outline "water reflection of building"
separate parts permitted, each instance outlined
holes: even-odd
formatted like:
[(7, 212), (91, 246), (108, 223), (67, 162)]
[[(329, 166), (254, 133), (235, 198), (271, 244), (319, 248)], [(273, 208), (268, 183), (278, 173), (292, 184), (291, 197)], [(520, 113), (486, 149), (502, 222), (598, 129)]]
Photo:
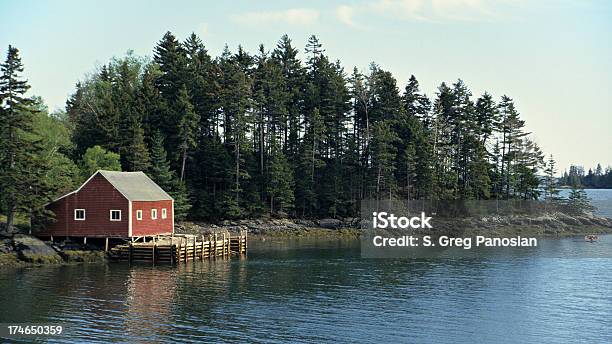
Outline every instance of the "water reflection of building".
[(124, 317), (124, 329), (126, 333), (126, 337), (147, 339), (159, 337), (169, 332), (169, 325), (171, 324), (172, 312), (176, 295), (178, 276), (178, 272), (175, 268), (169, 267), (152, 267), (134, 266), (130, 269), (126, 283), (126, 313)]

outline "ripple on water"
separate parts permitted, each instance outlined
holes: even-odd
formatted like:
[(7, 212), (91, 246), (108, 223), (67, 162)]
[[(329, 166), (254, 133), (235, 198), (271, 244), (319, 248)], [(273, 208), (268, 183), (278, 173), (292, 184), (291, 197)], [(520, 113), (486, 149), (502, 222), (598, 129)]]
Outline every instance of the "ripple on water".
[[(214, 341), (255, 342), (355, 342), (472, 343), (476, 342), (529, 343), (557, 342), (561, 343), (612, 342), (612, 266), (609, 259), (572, 258), (564, 259), (533, 256), (498, 259), (481, 258), (457, 260), (383, 260), (361, 259), (355, 243), (327, 245), (314, 244), (293, 247), (255, 248), (246, 260), (208, 261), (174, 267), (131, 266), (120, 264), (105, 266), (76, 266), (29, 269), (0, 273), (0, 321), (57, 322), (67, 323), (72, 332), (70, 337), (58, 339), (58, 343), (95, 341), (116, 342), (191, 342)], [(568, 241), (556, 246), (566, 249), (573, 243)]]

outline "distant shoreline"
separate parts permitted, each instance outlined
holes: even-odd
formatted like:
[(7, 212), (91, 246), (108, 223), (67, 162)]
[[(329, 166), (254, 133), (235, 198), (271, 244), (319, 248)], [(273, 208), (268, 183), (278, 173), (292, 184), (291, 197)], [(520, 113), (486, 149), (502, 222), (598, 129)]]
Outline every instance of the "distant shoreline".
[[(482, 234), (503, 236), (522, 235), (549, 237), (560, 237), (578, 235), (612, 233), (612, 219), (596, 216), (570, 216), (565, 214), (557, 213), (537, 216), (517, 216), (449, 219), (438, 221), (432, 230), (410, 230), (416, 234), (456, 234), (460, 233), (470, 235)], [(177, 225), (177, 232), (188, 234), (207, 234), (226, 231), (231, 232), (247, 231), (250, 237), (254, 237), (259, 239), (266, 238), (335, 237), (343, 238), (360, 236), (370, 226), (358, 218), (348, 218), (344, 219), (325, 219), (315, 220), (293, 219), (261, 219), (226, 221), (220, 224), (214, 224), (191, 222), (184, 222)]]
[[(417, 235), (440, 235), (467, 236), (486, 235), (490, 237), (511, 237), (517, 235), (535, 237), (559, 238), (592, 234), (612, 234), (612, 219), (603, 217), (589, 215), (571, 216), (560, 213), (532, 216), (501, 216), (446, 219), (438, 221), (433, 230), (395, 230), (399, 233), (409, 233)], [(322, 239), (357, 239), (363, 234), (369, 231), (367, 223), (358, 218), (308, 220), (304, 219), (288, 219), (256, 219), (225, 221), (219, 224), (192, 222), (181, 222), (176, 225), (176, 234), (190, 234), (205, 235), (228, 232), (233, 233), (246, 231), (251, 240), (263, 241), (267, 239), (290, 240), (303, 238)], [(42, 241), (32, 236), (24, 234), (8, 235), (4, 234), (0, 239), (0, 268), (51, 265), (68, 265), (78, 263), (105, 263), (107, 260), (102, 250), (93, 250), (82, 247), (75, 247), (74, 243), (63, 246)]]

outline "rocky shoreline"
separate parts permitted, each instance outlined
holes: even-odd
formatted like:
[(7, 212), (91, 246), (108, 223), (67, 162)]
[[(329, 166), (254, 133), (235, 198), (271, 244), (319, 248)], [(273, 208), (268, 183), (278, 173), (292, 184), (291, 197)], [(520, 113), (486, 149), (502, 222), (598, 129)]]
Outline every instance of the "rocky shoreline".
[[(612, 233), (612, 219), (608, 218), (589, 215), (571, 216), (563, 213), (552, 213), (532, 217), (522, 216), (491, 216), (476, 218), (468, 218), (441, 220), (435, 221), (433, 230), (421, 230), (416, 232), (425, 233), (429, 232), (450, 233), (466, 232), (475, 234), (484, 233), (499, 235), (523, 233), (530, 233), (541, 236), (561, 236), (585, 234), (597, 234)], [(176, 225), (176, 233), (204, 235), (227, 232), (234, 233), (245, 231), (250, 235), (263, 238), (270, 237), (337, 236), (357, 236), (372, 226), (368, 221), (357, 218), (309, 220), (301, 219), (285, 219), (249, 219), (232, 221), (228, 220), (218, 224), (214, 224), (198, 222), (184, 222)]]
[[(435, 233), (471, 235), (485, 234), (495, 236), (527, 235), (545, 237), (558, 237), (591, 234), (612, 234), (612, 219), (588, 215), (572, 216), (562, 213), (551, 213), (532, 217), (520, 216), (493, 216), (435, 221), (433, 230), (416, 230), (415, 234)], [(176, 233), (202, 235), (245, 232), (252, 238), (262, 240), (269, 238), (286, 239), (308, 237), (337, 238), (357, 238), (370, 227), (370, 222), (357, 218), (308, 220), (304, 219), (288, 219), (258, 219), (227, 221), (216, 224), (197, 222), (183, 222), (176, 225)], [(107, 259), (105, 252), (98, 248), (68, 241), (57, 243), (45, 242), (35, 237), (24, 234), (0, 234), (0, 268), (56, 264), (93, 263), (105, 263)]]
[(106, 255), (104, 251), (91, 247), (69, 242), (53, 243), (43, 241), (33, 236), (24, 234), (16, 233), (18, 234), (0, 234), (0, 267), (17, 267), (56, 264), (54, 265), (81, 263), (102, 263), (106, 262)]

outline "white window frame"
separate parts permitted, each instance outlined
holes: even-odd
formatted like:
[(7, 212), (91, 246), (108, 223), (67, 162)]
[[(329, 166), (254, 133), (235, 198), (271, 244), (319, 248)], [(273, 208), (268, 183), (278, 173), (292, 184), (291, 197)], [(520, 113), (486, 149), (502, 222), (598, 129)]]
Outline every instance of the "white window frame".
[(143, 211), (141, 210), (136, 210), (136, 218), (138, 221), (142, 220), (143, 215)]
[(161, 217), (162, 219), (166, 219), (167, 217), (167, 210), (166, 208), (162, 208), (161, 211)]
[[(121, 210), (118, 210), (114, 209), (109, 211), (109, 217), (110, 221), (121, 221), (122, 219), (122, 214)], [(119, 218), (117, 219), (113, 219), (113, 212), (118, 212), (119, 216)]]
[(157, 209), (152, 209), (151, 212), (151, 218), (152, 220), (156, 220), (157, 218)]
[[(86, 219), (86, 210), (81, 208), (77, 209), (74, 209), (74, 220), (77, 221), (85, 221)], [(83, 218), (77, 218), (77, 212), (79, 211), (83, 211)]]

